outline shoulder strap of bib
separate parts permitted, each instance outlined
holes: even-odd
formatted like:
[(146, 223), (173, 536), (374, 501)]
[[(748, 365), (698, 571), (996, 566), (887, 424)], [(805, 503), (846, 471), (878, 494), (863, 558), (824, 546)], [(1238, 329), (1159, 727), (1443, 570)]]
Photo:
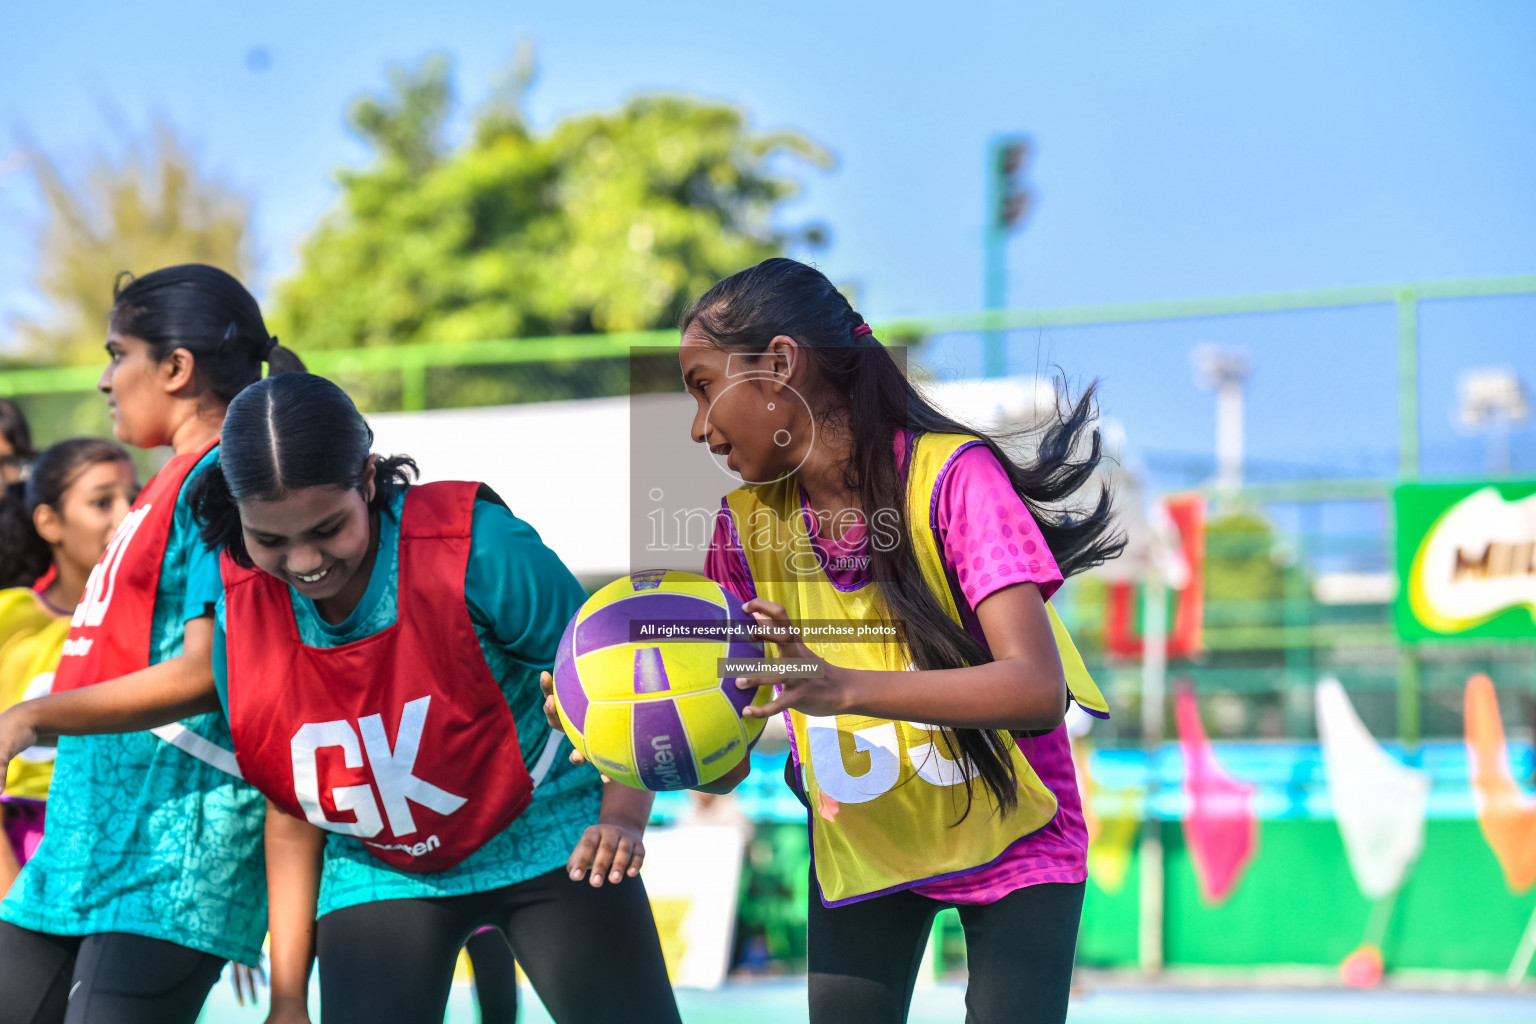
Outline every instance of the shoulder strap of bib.
[(499, 503), (499, 496), (477, 481), (442, 481), (427, 484), (413, 485), (407, 490), (400, 526), (402, 539), (414, 539), (468, 537), (471, 533), (474, 504), (482, 489)]
[(915, 557), (925, 582), (949, 615), (959, 621), (959, 607), (948, 577), (933, 525), (933, 513), (942, 479), (955, 456), (965, 448), (982, 442), (972, 435), (924, 433), (918, 437), (911, 450), (907, 468), (907, 522)]

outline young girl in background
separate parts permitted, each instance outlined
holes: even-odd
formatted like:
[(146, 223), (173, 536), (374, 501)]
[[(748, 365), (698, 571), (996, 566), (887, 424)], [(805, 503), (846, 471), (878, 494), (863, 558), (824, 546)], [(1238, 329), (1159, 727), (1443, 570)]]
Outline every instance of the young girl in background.
[[(257, 965), (266, 923), (261, 845), (264, 804), (258, 792), (238, 777), (222, 716), (200, 714), (160, 731), (60, 739), (44, 838), (0, 906), (0, 1024), (103, 1021), (192, 1024), (226, 960)], [(237, 280), (214, 267), (192, 264), (159, 270), (116, 287), (106, 343), (110, 361), (98, 384), (111, 410), (115, 436), (136, 448), (172, 447), (175, 456), (146, 486), (87, 582), (53, 679), (56, 694), (157, 665), (180, 676), (208, 678), (216, 590), (201, 592), (188, 578), (193, 556), (202, 546), (186, 498), (189, 484), (217, 462), (217, 439), (229, 400), (260, 377), (263, 362), (276, 372), (302, 365), (268, 334), (256, 302)]]
[[(24, 579), (37, 580), (52, 568), (51, 581), (41, 592), (21, 586), (0, 590), (0, 709), (47, 693), (69, 628), (70, 617), (88, 577), (137, 492), (136, 473), (126, 451), (109, 441), (85, 438), (57, 443), (36, 458), (26, 483), (14, 483), (0, 492), (0, 562)], [(5, 776), (0, 808), (5, 828), (0, 841), (0, 898), (41, 841), (55, 750), (38, 746), (13, 760)]]
[[(9, 399), (0, 398), (0, 488), (23, 480), (34, 455), (29, 425), (19, 406)], [(0, 570), (0, 579), (4, 571)]]
[(0, 756), (38, 734), (98, 729), (186, 704), (225, 709), (242, 770), (268, 797), (266, 848), (271, 905), (272, 1021), (303, 1021), (312, 948), (318, 955), (324, 1024), (389, 1021), (441, 1024), (458, 951), (478, 928), (501, 928), (552, 1017), (563, 1024), (678, 1021), (654, 922), (639, 873), (652, 795), (610, 783), (558, 756), (564, 737), (543, 719), (537, 673), (552, 662), (561, 633), (586, 596), (560, 560), (482, 484), (452, 482), (409, 487), (414, 462), (371, 455), (372, 432), (342, 390), (323, 378), (296, 373), (263, 381), (236, 398), (223, 425), (222, 464), (199, 483), (196, 500), (209, 547), (224, 550), (210, 683), (135, 677), (32, 704), (19, 741), (16, 716), (0, 717)]
[[(757, 612), (780, 656), (818, 659), (825, 672), (801, 678), (742, 681), (783, 685), (777, 699), (747, 715), (789, 714), (793, 752), (791, 785), (808, 802), (815, 881), (808, 917), (809, 1000), (813, 1024), (904, 1021), (934, 914), (958, 906), (968, 942), (968, 1022), (1062, 1022), (1066, 1013), (1086, 872), (1086, 837), (1063, 717), (1069, 698), (1100, 716), (1108, 712), (1048, 602), (1064, 577), (1118, 554), (1120, 542), (1108, 537), (1109, 495), (1073, 516), (1056, 510), (1088, 484), (1100, 454), (1088, 394), (1043, 433), (1033, 462), (1020, 465), (988, 437), (945, 416), (922, 397), (842, 295), (816, 269), (777, 258), (723, 280), (698, 300), (682, 319), (681, 367), (699, 407), (690, 432), (746, 481), (723, 501), (705, 571)], [(905, 642), (828, 645), (799, 637), (791, 623), (810, 619), (899, 623)], [(750, 768), (745, 761), (719, 788), (736, 785)]]

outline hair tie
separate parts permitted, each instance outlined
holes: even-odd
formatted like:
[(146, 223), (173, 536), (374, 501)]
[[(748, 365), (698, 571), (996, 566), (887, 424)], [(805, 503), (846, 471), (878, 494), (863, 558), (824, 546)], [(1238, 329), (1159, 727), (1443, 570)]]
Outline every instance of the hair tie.
[(872, 334), (872, 327), (866, 323), (861, 323), (853, 329), (852, 333), (853, 337), (858, 337), (867, 334)]

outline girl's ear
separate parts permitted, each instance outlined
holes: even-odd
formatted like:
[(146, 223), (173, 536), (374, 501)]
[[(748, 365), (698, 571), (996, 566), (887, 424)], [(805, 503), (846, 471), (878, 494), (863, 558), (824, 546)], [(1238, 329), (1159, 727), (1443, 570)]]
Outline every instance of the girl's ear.
[(791, 336), (777, 334), (763, 351), (764, 363), (761, 369), (772, 375), (772, 385), (776, 391), (790, 385), (800, 361), (800, 346)]
[(51, 505), (41, 504), (33, 512), (33, 524), (37, 533), (50, 547), (60, 545), (63, 541), (63, 525), (61, 516)]
[(190, 386), (194, 378), (195, 368), (195, 357), (191, 351), (184, 348), (176, 348), (158, 363), (157, 369), (161, 377), (162, 389), (168, 394), (172, 394)]
[(359, 488), (365, 500), (365, 504), (371, 506), (377, 490), (376, 483), (376, 471), (379, 458), (377, 454), (370, 454), (365, 464), (364, 474)]

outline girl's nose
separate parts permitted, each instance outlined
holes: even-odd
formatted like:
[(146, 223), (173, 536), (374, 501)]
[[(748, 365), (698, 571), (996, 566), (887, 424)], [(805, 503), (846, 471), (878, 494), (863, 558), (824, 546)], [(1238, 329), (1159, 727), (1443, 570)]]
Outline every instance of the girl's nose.
[(289, 573), (296, 575), (305, 575), (313, 573), (319, 569), (323, 560), (317, 548), (299, 548), (292, 551), (287, 559), (285, 567)]

